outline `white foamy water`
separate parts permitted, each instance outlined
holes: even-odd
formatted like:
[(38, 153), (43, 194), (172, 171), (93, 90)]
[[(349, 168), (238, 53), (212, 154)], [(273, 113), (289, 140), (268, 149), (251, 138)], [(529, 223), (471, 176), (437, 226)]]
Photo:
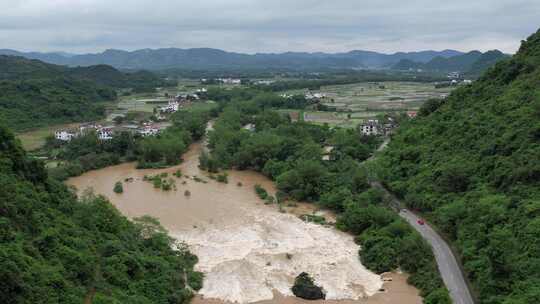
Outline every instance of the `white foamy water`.
[(273, 289), (284, 295), (292, 295), (291, 288), (295, 277), (302, 272), (307, 272), (313, 276), (317, 284), (325, 289), (327, 299), (357, 299), (372, 295), (382, 286), (381, 277), (367, 270), (360, 262), (358, 256), (358, 247), (351, 236), (332, 229), (315, 224), (304, 222), (292, 215), (279, 213), (273, 210), (268, 210), (264, 208), (242, 215), (243, 221), (223, 227), (204, 227), (172, 236), (189, 243), (191, 251), (200, 258), (196, 268), (205, 274), (204, 287), (199, 293), (206, 298), (215, 298), (231, 302), (250, 303), (273, 298)]

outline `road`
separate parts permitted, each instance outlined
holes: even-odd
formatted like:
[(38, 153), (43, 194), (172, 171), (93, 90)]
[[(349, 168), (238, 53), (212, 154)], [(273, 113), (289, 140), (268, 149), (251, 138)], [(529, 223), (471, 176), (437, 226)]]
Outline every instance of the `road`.
[[(440, 273), (444, 283), (449, 291), (450, 296), (454, 304), (474, 304), (473, 298), (457, 260), (449, 246), (439, 234), (431, 227), (426, 222), (423, 226), (418, 223), (419, 217), (411, 211), (405, 208), (405, 205), (391, 193), (378, 181), (372, 181), (370, 186), (380, 189), (385, 192), (390, 199), (391, 206), (398, 211), (400, 216), (406, 220), (414, 229), (418, 231), (425, 240), (431, 245), (438, 267)], [(387, 139), (378, 150), (379, 152), (385, 148), (389, 141)]]

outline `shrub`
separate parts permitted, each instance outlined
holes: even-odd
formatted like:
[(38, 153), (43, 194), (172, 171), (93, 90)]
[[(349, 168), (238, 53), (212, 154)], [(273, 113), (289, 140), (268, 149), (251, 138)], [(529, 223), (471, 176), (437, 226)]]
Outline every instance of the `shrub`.
[(259, 197), (260, 198), (264, 200), (265, 199), (268, 197), (268, 193), (267, 192), (261, 185), (257, 184), (254, 187), (255, 191)]
[(296, 277), (293, 287), (291, 289), (294, 295), (303, 299), (312, 300), (325, 299), (325, 294), (321, 287), (315, 285), (313, 279), (307, 273), (303, 272)]
[(121, 182), (116, 182), (114, 186), (113, 191), (118, 194), (123, 193), (123, 186)]
[(217, 181), (223, 183), (228, 183), (228, 175), (225, 171), (224, 173), (217, 175)]

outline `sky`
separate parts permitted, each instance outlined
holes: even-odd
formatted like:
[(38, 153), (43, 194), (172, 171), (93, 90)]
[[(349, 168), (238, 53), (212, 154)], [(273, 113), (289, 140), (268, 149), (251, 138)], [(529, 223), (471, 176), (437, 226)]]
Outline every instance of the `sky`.
[(341, 52), (360, 49), (389, 53), (404, 51), (456, 49), (462, 51), (499, 49), (507, 53), (514, 53), (522, 40), (540, 28), (540, 0), (293, 0), (68, 0), (0, 0), (0, 49), (7, 48), (23, 51), (61, 51), (75, 53), (101, 52), (107, 49), (135, 50), (145, 48), (160, 48), (173, 47), (184, 48), (209, 47), (244, 53), (274, 53), (290, 51), (325, 52)]

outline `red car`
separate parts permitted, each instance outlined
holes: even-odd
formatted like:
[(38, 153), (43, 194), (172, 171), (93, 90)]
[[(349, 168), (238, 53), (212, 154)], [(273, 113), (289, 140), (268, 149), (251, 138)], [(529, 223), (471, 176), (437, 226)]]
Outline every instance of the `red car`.
[(420, 225), (424, 225), (425, 224), (424, 220), (420, 219), (416, 222)]

